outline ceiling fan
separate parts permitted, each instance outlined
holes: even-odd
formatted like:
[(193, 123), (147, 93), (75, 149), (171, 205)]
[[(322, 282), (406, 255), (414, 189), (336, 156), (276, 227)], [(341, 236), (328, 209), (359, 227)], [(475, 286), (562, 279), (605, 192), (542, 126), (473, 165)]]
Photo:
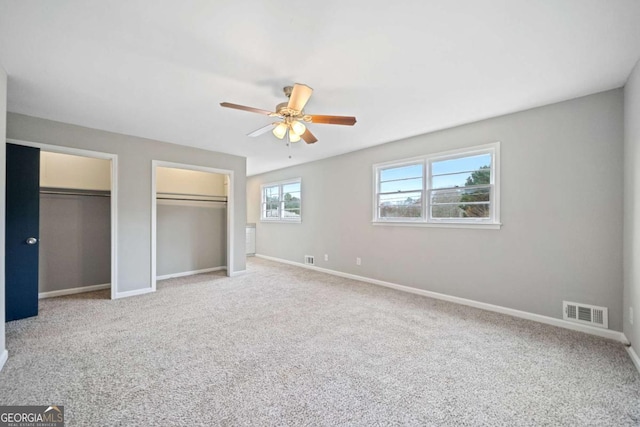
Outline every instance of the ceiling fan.
[(307, 128), (303, 122), (311, 123), (344, 125), (353, 126), (356, 122), (356, 118), (351, 116), (308, 115), (302, 110), (313, 93), (313, 89), (306, 85), (297, 83), (292, 86), (284, 87), (284, 93), (289, 98), (289, 102), (284, 102), (277, 105), (274, 112), (269, 111), (226, 102), (219, 104), (223, 107), (247, 111), (262, 114), (283, 119), (267, 125), (248, 134), (251, 137), (255, 137), (265, 133), (270, 129), (277, 138), (282, 139), (288, 134), (290, 142), (298, 142), (301, 138), (308, 144), (316, 143), (317, 139)]

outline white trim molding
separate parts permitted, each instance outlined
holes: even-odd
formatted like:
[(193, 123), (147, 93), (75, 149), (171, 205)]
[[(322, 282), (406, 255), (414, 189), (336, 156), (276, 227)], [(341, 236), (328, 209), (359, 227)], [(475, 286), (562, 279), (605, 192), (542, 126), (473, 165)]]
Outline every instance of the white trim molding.
[(599, 328), (587, 325), (577, 324), (560, 319), (482, 302), (425, 290), (357, 275), (324, 268), (318, 267), (274, 257), (257, 254), (255, 256), (264, 259), (305, 268), (341, 277), (394, 289), (401, 291), (472, 307), (546, 324), (602, 337), (620, 342), (626, 345), (630, 343), (622, 332)]
[(111, 283), (102, 284), (80, 287), (58, 290), (38, 293), (38, 299), (43, 299), (56, 297), (75, 294), (90, 292), (107, 289), (111, 288)]
[(184, 272), (176, 273), (169, 274), (160, 276), (156, 276), (156, 280), (164, 280), (174, 278), (184, 277), (189, 276), (206, 273), (223, 270), (225, 270), (228, 268), (225, 266), (218, 266), (220, 267), (207, 268), (203, 269)]
[(502, 227), (502, 223), (476, 223), (470, 224), (445, 222), (441, 223), (413, 222), (404, 222), (382, 221), (372, 221), (372, 226), (386, 226), (391, 225), (399, 227), (410, 227), (443, 228), (475, 229), (499, 229)]
[(149, 288), (141, 288), (143, 289), (130, 290), (132, 291), (117, 292), (115, 298), (112, 299), (117, 299), (126, 298), (139, 295), (142, 295), (155, 292), (155, 289)]
[(9, 358), (9, 352), (6, 350), (5, 350), (1, 353), (0, 354), (0, 370), (1, 372), (3, 367), (4, 369), (4, 364), (7, 363), (7, 359)]
[(5, 364), (8, 359), (8, 352), (6, 349), (0, 353), (0, 371), (2, 370)]
[(627, 345), (626, 349), (633, 363), (638, 371), (639, 373), (640, 371), (640, 358), (631, 345)]
[(228, 276), (231, 277), (235, 277), (243, 275), (247, 273), (247, 270), (238, 270), (240, 271), (235, 271), (229, 272), (228, 270)]

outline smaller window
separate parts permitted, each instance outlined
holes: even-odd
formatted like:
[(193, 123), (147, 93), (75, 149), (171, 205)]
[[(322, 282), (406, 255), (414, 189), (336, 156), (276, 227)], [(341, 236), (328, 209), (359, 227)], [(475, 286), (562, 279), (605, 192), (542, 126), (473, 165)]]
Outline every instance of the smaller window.
[(264, 221), (274, 221), (297, 222), (301, 222), (301, 179), (297, 179), (284, 182), (276, 183), (271, 183), (262, 185), (261, 219)]

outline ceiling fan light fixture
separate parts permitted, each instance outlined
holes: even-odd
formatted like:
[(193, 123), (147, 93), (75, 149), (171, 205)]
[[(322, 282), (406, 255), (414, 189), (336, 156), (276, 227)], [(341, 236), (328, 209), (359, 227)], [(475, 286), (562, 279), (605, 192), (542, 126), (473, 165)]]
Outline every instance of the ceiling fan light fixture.
[(293, 121), (291, 125), (291, 129), (296, 135), (301, 136), (306, 130), (306, 126), (302, 123), (299, 121)]
[(283, 139), (287, 132), (288, 126), (284, 123), (280, 123), (276, 126), (275, 126), (272, 132), (278, 139)]
[(293, 143), (300, 141), (301, 137), (301, 136), (292, 131), (290, 131), (289, 134), (289, 140), (292, 144)]

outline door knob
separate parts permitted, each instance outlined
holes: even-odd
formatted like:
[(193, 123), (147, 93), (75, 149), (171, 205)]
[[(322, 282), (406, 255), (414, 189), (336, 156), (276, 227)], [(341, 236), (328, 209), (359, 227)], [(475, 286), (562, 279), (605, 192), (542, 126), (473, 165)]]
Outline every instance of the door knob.
[(27, 239), (26, 238), (26, 243), (30, 245), (32, 245), (36, 244), (38, 240), (36, 238), (32, 237), (31, 237)]

